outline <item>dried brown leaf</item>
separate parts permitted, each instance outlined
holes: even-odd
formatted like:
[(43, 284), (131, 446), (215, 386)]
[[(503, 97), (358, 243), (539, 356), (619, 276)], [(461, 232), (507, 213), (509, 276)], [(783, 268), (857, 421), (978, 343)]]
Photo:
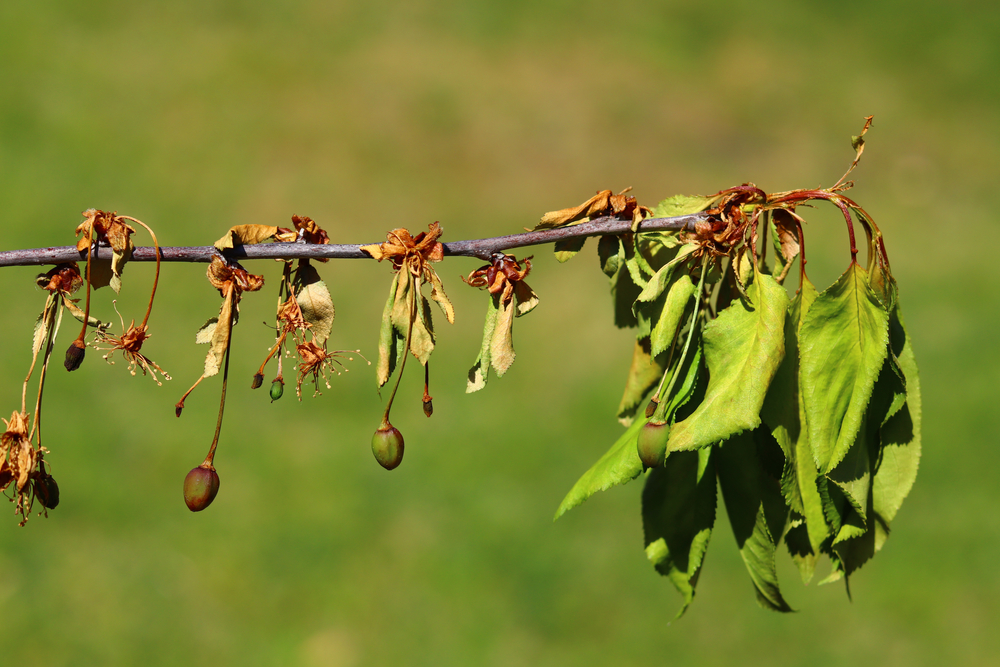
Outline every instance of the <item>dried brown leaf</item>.
[(215, 242), (214, 245), (218, 250), (222, 251), (233, 248), (237, 245), (254, 244), (261, 243), (273, 237), (277, 234), (278, 230), (277, 226), (273, 226), (254, 224), (247, 224), (234, 226), (227, 231), (225, 235)]

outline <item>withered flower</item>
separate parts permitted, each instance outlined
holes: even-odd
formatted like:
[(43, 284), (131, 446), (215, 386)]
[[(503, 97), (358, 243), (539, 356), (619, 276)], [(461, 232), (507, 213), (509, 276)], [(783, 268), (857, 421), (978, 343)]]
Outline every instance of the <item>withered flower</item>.
[(319, 395), (319, 379), (321, 375), (327, 388), (331, 388), (329, 381), (328, 373), (332, 371), (339, 375), (341, 371), (337, 367), (344, 368), (340, 358), (345, 358), (350, 362), (354, 357), (345, 357), (345, 351), (337, 351), (331, 352), (312, 341), (301, 342), (296, 347), (296, 352), (299, 358), (298, 365), (298, 377), (296, 387), (296, 394), (301, 400), (301, 385), (311, 374), (316, 390), (314, 395)]
[(196, 343), (210, 343), (210, 348), (206, 358), (204, 372), (174, 407), (178, 417), (182, 413), (186, 398), (203, 379), (217, 375), (224, 360), (228, 358), (232, 326), (238, 318), (238, 303), (244, 291), (257, 291), (263, 287), (264, 281), (262, 276), (251, 274), (235, 263), (229, 264), (216, 255), (212, 259), (207, 271), (207, 277), (212, 286), (219, 290), (223, 300), (219, 316), (211, 319), (197, 331)]
[[(295, 229), (283, 228), (278, 228), (274, 238), (280, 242), (299, 242), (311, 244), (329, 244), (329, 235), (314, 221), (310, 217), (294, 215), (291, 217)], [(315, 258), (321, 262), (327, 262), (328, 258)]]
[(97, 342), (92, 346), (96, 349), (108, 351), (103, 357), (110, 365), (114, 363), (111, 358), (116, 350), (120, 350), (128, 363), (128, 370), (134, 377), (137, 368), (142, 370), (144, 375), (149, 374), (158, 385), (163, 385), (156, 373), (161, 374), (165, 380), (170, 380), (171, 376), (140, 351), (145, 340), (150, 337), (147, 324), (152, 308), (157, 286), (160, 266), (160, 255), (158, 241), (153, 231), (143, 222), (123, 216), (121, 217), (131, 220), (144, 227), (152, 237), (156, 259), (156, 268), (150, 298), (145, 316), (141, 324), (137, 328), (132, 320), (127, 331), (121, 318), (123, 333), (120, 337), (107, 333), (106, 328), (99, 328), (97, 332)]
[(15, 513), (21, 515), (19, 526), (25, 525), (33, 504), (36, 493), (39, 487), (45, 496), (42, 503), (43, 508), (54, 508), (57, 503), (58, 488), (44, 467), (43, 458), (47, 450), (43, 447), (33, 447), (28, 430), (29, 414), (14, 411), (10, 420), (3, 419), (6, 429), (0, 436), (0, 492), (4, 492), (9, 487), (13, 486), (13, 497), (9, 499), (16, 504)]
[(515, 357), (512, 340), (513, 318), (530, 312), (538, 304), (538, 297), (524, 280), (531, 268), (530, 257), (520, 260), (510, 255), (499, 252), (493, 254), (491, 263), (472, 272), (464, 281), (472, 287), (486, 288), (491, 296), (488, 308), (481, 351), (469, 373), (466, 392), (471, 393), (483, 388), (488, 380), (488, 372), (491, 365), (498, 376), (502, 376), (510, 367)]
[(361, 250), (378, 260), (388, 259), (393, 263), (394, 275), (383, 313), (379, 344), (379, 360), (377, 370), (377, 383), (380, 388), (387, 382), (401, 356), (400, 372), (386, 406), (380, 426), (373, 439), (373, 452), (381, 464), (389, 470), (397, 466), (402, 456), (402, 437), (389, 421), (389, 415), (409, 353), (416, 357), (425, 368), (425, 384), (421, 402), (425, 415), (430, 416), (433, 409), (427, 381), (429, 377), (428, 362), (435, 345), (435, 339), (429, 302), (421, 290), (424, 283), (430, 283), (432, 287), (430, 297), (438, 303), (450, 324), (454, 322), (454, 308), (444, 291), (441, 281), (431, 264), (443, 260), (445, 247), (438, 240), (442, 233), (439, 222), (429, 224), (429, 230), (413, 236), (406, 229), (398, 228), (389, 232), (385, 243), (362, 246)]
[(31, 444), (28, 432), (28, 414), (14, 411), (10, 420), (3, 419), (7, 430), (0, 436), (0, 490), (5, 490), (7, 486), (16, 481), (16, 489), (18, 493), (22, 492), (30, 478), (31, 471), (35, 468), (37, 452)]
[[(283, 394), (282, 359), (285, 344), (290, 335), (298, 357), (297, 395), (301, 401), (301, 386), (308, 375), (312, 374), (316, 388), (315, 395), (319, 395), (319, 379), (321, 375), (329, 389), (328, 371), (341, 372), (334, 367), (342, 365), (341, 358), (351, 359), (344, 350), (328, 351), (327, 346), (335, 315), (335, 309), (329, 289), (308, 259), (299, 259), (293, 272), (291, 261), (284, 260), (283, 273), (278, 288), (278, 305), (276, 315), (276, 340), (254, 377), (251, 387), (256, 388), (263, 384), (264, 370), (269, 361), (276, 357), (278, 361), (277, 375), (272, 382), (272, 402)], [(328, 243), (328, 235), (308, 217), (293, 216), (292, 220), (299, 232), (279, 228), (276, 239), (280, 242)]]
[(429, 303), (420, 290), (425, 282), (432, 286), (430, 297), (439, 304), (449, 323), (454, 323), (454, 308), (444, 291), (442, 282), (430, 263), (443, 260), (443, 245), (437, 239), (443, 234), (438, 222), (429, 225), (429, 231), (412, 236), (406, 229), (399, 228), (389, 232), (385, 243), (362, 246), (361, 250), (378, 260), (389, 259), (393, 264), (395, 273), (384, 311), (380, 339), (377, 379), (379, 388), (387, 382), (395, 366), (400, 342), (404, 344), (403, 350), (411, 352), (423, 365), (427, 364), (435, 342)]
[[(149, 336), (147, 326), (143, 325), (136, 327), (133, 320), (120, 338), (106, 332), (106, 330), (98, 330), (96, 343), (92, 344), (94, 348), (106, 352), (102, 357), (110, 364), (115, 363), (111, 358), (116, 350), (121, 350), (123, 356), (128, 363), (128, 369), (131, 375), (136, 375), (136, 370), (140, 368), (145, 376), (148, 372), (158, 385), (163, 385), (156, 373), (162, 374), (164, 380), (170, 380), (171, 376), (154, 362), (140, 352), (143, 343)], [(106, 343), (108, 347), (101, 346)]]
[(97, 275), (92, 275), (96, 288), (108, 283), (116, 293), (121, 289), (121, 274), (125, 264), (130, 259), (134, 247), (130, 236), (136, 232), (125, 220), (135, 221), (127, 216), (118, 216), (116, 212), (108, 212), (95, 209), (89, 209), (83, 213), (85, 220), (76, 229), (76, 235), (81, 236), (77, 244), (78, 251), (89, 250), (94, 242), (110, 245), (112, 251), (111, 274), (105, 282), (96, 283)]

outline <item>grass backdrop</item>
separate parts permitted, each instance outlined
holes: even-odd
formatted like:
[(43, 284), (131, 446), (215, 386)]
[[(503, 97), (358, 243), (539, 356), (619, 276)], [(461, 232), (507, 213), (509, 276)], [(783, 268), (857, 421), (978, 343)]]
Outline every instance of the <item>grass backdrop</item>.
[[(172, 405), (200, 371), (206, 348), (194, 346), (194, 331), (219, 308), (201, 265), (165, 265), (145, 350), (175, 378), (161, 387), (91, 355), (72, 377), (55, 365), (46, 392), (46, 442), (63, 501), (48, 519), (0, 526), (0, 600), (7, 606), (4, 664), (437, 665), (853, 664), (866, 658), (884, 665), (993, 664), (1000, 642), (992, 630), (1000, 620), (1000, 474), (994, 464), (1000, 355), (995, 344), (999, 279), (988, 249), (997, 229), (992, 198), (1000, 161), (1000, 15), (983, 3), (620, 2), (317, 2), (36, 3), (13, 0), (0, 4), (0, 195), (4, 249), (68, 245), (81, 211), (92, 206), (138, 217), (153, 227), (164, 245), (208, 245), (235, 223), (287, 224), (292, 213), (314, 217), (339, 242), (379, 242), (389, 228), (442, 222), (446, 241), (518, 232), (546, 211), (578, 203), (598, 189), (632, 186), (642, 204), (676, 193), (709, 193), (750, 179), (768, 191), (833, 184), (854, 155), (848, 142), (868, 113), (876, 118), (852, 195), (883, 228), (920, 366), (924, 398), (924, 451), (920, 474), (882, 555), (852, 578), (853, 604), (837, 586), (802, 588), (786, 557), (780, 571), (794, 616), (761, 611), (727, 528), (717, 531), (689, 615), (670, 626), (680, 598), (645, 562), (637, 483), (602, 495), (552, 525), (550, 516), (569, 487), (621, 432), (613, 416), (630, 357), (632, 333), (613, 328), (606, 283), (590, 247), (565, 267), (540, 248), (530, 282), (542, 304), (517, 326), (518, 363), (479, 394), (464, 396), (465, 375), (478, 350), (486, 300), (457, 279), (480, 263), (453, 257), (437, 267), (458, 310), (454, 327), (441, 322), (433, 369), (435, 416), (427, 421), (419, 410), (419, 372), (407, 373), (393, 418), (408, 442), (405, 464), (388, 474), (371, 458), (369, 441), (382, 413), (372, 368), (356, 360), (321, 398), (274, 402), (248, 385), (268, 346), (273, 291), (247, 295), (234, 339), (229, 403), (217, 460), (222, 491), (210, 510), (193, 516), (181, 502), (182, 477), (204, 457), (214, 425), (219, 379), (202, 384), (177, 420)], [(331, 348), (359, 348), (373, 360), (389, 268), (372, 262), (335, 261), (320, 268), (338, 307)], [(6, 337), (0, 355), (0, 404), (13, 411), (28, 364), (31, 325), (44, 300), (31, 268), (0, 269)], [(847, 242), (835, 215), (819, 210), (810, 219), (809, 273), (822, 289), (847, 266)], [(131, 263), (118, 304), (127, 319), (141, 317), (153, 267)], [(98, 317), (114, 318), (108, 293), (95, 293)], [(278, 266), (260, 262), (247, 267), (275, 280)]]

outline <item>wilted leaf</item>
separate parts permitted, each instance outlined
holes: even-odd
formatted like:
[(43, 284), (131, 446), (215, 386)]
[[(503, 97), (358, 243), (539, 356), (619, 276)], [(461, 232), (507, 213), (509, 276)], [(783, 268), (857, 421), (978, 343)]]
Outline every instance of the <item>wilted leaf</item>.
[(104, 323), (92, 315), (87, 316), (84, 311), (77, 306), (74, 302), (63, 294), (63, 305), (76, 319), (82, 323), (86, 317), (89, 328), (92, 327), (102, 330), (107, 329), (111, 323)]
[(442, 282), (436, 272), (428, 266), (427, 276), (432, 287), (430, 296), (439, 306), (450, 324), (454, 324), (454, 308), (452, 304), (444, 291)]
[(98, 289), (102, 287), (110, 285), (114, 276), (110, 259), (93, 259), (90, 261), (89, 274), (89, 278), (92, 289)]
[(665, 369), (650, 356), (649, 349), (649, 342), (637, 341), (634, 345), (632, 360), (623, 395), (618, 408), (617, 415), (620, 422), (627, 426), (631, 424), (634, 415), (648, 393), (660, 380)]
[(488, 308), (484, 326), (482, 343), (480, 352), (473, 366), (469, 371), (466, 393), (472, 393), (481, 389), (486, 386), (491, 362), (491, 348), (493, 337), (497, 322), (498, 306), (499, 299), (492, 295), (488, 302)]
[(548, 212), (543, 215), (540, 222), (534, 229), (544, 229), (556, 227), (572, 222), (581, 222), (593, 215), (598, 215), (608, 209), (610, 197), (614, 194), (611, 190), (602, 190), (579, 206)]
[(520, 317), (532, 311), (539, 304), (539, 298), (530, 287), (524, 281), (519, 281), (514, 284), (514, 294), (516, 305), (516, 316)]
[(682, 595), (684, 601), (676, 617), (682, 616), (693, 599), (695, 586), (711, 535), (716, 513), (716, 486), (712, 447), (694, 452), (677, 452), (668, 456), (663, 466), (652, 470), (647, 478), (642, 497), (642, 509), (644, 536), (647, 556), (660, 574), (667, 577)]
[(310, 265), (306, 264), (300, 266), (298, 273), (296, 298), (302, 317), (310, 326), (310, 330), (313, 335), (313, 342), (322, 347), (329, 337), (335, 315), (335, 310), (329, 290), (324, 282), (320, 278), (315, 268)]
[(205, 324), (200, 327), (196, 334), (196, 344), (206, 344), (212, 341), (219, 319), (218, 317), (212, 317)]
[[(904, 328), (898, 304), (890, 321), (890, 336), (892, 348), (906, 381), (906, 404), (881, 427), (881, 459), (872, 483), (874, 512), (887, 531), (899, 508), (912, 487), (918, 470), (921, 453), (921, 397), (919, 376), (910, 339)], [(876, 548), (880, 548), (884, 537), (876, 543)]]
[(376, 370), (378, 388), (382, 387), (388, 380), (395, 367), (399, 352), (397, 344), (398, 333), (394, 323), (395, 304), (398, 300), (398, 293), (400, 289), (400, 273), (395, 273), (391, 283), (388, 297), (383, 312), (380, 329), (379, 346), (379, 358)]
[(498, 377), (502, 377), (514, 361), (515, 355), (512, 340), (512, 327), (515, 310), (512, 297), (504, 301), (501, 297), (498, 307), (495, 326), (490, 347), (490, 353), (491, 363)]
[(254, 244), (261, 243), (268, 239), (273, 237), (277, 232), (277, 226), (271, 226), (255, 224), (247, 224), (232, 227), (218, 240), (213, 245), (220, 251), (233, 248), (237, 245)]
[(768, 475), (760, 460), (758, 439), (772, 437), (765, 429), (759, 433), (743, 432), (722, 444), (715, 458), (720, 486), (732, 529), (740, 552), (757, 592), (758, 600), (764, 607), (783, 612), (793, 611), (780, 592), (775, 564), (776, 544), (783, 533), (788, 512), (781, 495), (779, 482)]
[(562, 264), (572, 258), (581, 251), (585, 244), (587, 237), (579, 237), (577, 238), (572, 238), (556, 241), (553, 245), (554, 254), (556, 259)]
[(223, 302), (219, 316), (213, 331), (210, 343), (210, 349), (206, 357), (205, 366), (203, 377), (211, 377), (218, 373), (229, 345), (231, 330), (233, 306), (233, 294), (229, 292)]

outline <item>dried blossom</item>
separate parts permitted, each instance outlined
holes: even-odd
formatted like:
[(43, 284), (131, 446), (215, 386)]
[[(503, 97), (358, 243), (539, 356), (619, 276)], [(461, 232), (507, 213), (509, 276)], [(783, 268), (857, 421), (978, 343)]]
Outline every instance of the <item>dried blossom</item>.
[(490, 264), (473, 271), (464, 281), (472, 287), (486, 288), (491, 296), (485, 324), (481, 351), (468, 375), (467, 393), (478, 391), (486, 385), (490, 366), (500, 377), (509, 369), (515, 358), (512, 339), (513, 318), (530, 312), (538, 304), (538, 297), (524, 280), (531, 268), (530, 257), (520, 260), (503, 253), (495, 253)]

